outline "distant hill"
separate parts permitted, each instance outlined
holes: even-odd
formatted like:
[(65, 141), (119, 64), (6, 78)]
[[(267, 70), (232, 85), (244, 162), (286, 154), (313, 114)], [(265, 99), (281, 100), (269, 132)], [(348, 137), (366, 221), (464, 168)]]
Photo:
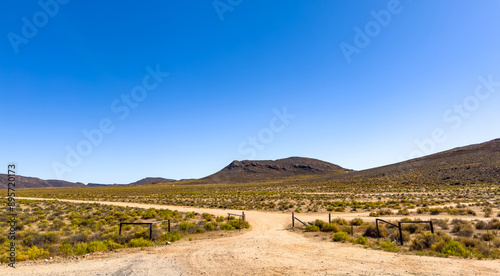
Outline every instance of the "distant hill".
[[(77, 182), (77, 183), (59, 180), (44, 180), (34, 177), (27, 177), (16, 175), (16, 188), (28, 188), (51, 187), (82, 187), (86, 186), (82, 183)], [(0, 174), (0, 188), (8, 188), (8, 174)]]
[(173, 182), (177, 181), (173, 179), (169, 179), (158, 177), (147, 177), (138, 181), (128, 184), (129, 185), (142, 185), (156, 183), (163, 183), (169, 182)]
[(372, 180), (391, 181), (395, 181), (401, 183), (427, 183), (468, 184), (480, 182), (496, 183), (500, 183), (500, 138), (487, 142), (453, 149), (446, 151), (399, 163), (360, 171), (353, 172), (347, 175), (342, 175), (327, 177), (331, 180), (344, 181), (368, 181)]
[(347, 170), (337, 165), (315, 159), (298, 157), (292, 157), (288, 158), (275, 160), (250, 161), (248, 160), (242, 161), (234, 161), (218, 172), (207, 177), (200, 179), (203, 182), (212, 182), (217, 183), (221, 182), (226, 183), (233, 183), (259, 181), (273, 180), (288, 177), (302, 175), (313, 175), (339, 173), (345, 173)]
[(93, 183), (89, 183), (85, 186), (90, 187), (102, 187), (112, 185), (110, 184), (103, 184)]

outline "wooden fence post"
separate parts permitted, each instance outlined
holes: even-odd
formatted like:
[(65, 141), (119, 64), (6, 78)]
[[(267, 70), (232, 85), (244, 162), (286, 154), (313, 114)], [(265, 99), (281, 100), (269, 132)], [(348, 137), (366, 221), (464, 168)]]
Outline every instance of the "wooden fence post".
[(400, 244), (403, 245), (403, 237), (402, 233), (401, 222), (398, 222), (399, 229), (400, 239)]
[(294, 216), (294, 212), (292, 212), (292, 228), (294, 228), (294, 220), (295, 222)]

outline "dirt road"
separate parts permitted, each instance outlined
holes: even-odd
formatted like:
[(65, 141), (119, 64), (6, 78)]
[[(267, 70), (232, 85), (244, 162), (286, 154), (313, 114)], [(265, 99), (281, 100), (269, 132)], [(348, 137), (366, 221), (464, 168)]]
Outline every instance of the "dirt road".
[[(367, 249), (355, 245), (312, 240), (299, 233), (286, 230), (291, 222), (290, 214), (255, 211), (245, 211), (246, 215), (252, 226), (251, 230), (246, 230), (240, 235), (215, 239), (191, 241), (182, 240), (169, 246), (161, 246), (122, 254), (117, 253), (101, 259), (87, 259), (57, 263), (29, 264), (18, 263), (16, 270), (4, 266), (0, 267), (0, 275), (151, 275), (316, 275), (500, 275), (500, 260), (476, 260), (452, 258), (425, 257), (413, 255), (406, 255)], [(98, 202), (104, 204), (148, 208), (168, 208), (186, 212), (190, 211), (207, 212), (216, 215), (226, 215), (231, 210), (193, 208), (187, 207), (114, 202)], [(301, 218), (309, 221), (318, 218), (326, 219), (325, 214), (300, 214)], [(344, 214), (344, 217), (352, 217), (360, 214)], [(73, 202), (92, 202), (88, 201), (67, 200)]]

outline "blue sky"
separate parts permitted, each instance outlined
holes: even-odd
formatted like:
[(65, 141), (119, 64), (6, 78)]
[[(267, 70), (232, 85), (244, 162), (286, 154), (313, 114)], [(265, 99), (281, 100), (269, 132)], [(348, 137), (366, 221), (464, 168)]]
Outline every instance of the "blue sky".
[[(203, 177), (219, 170), (233, 160), (282, 158), (296, 156), (316, 158), (357, 170), (398, 162), (412, 157), (499, 138), (500, 98), (500, 22), (498, 1), (455, 1), (451, 4), (434, 1), (227, 1), (68, 1), (42, 0), (38, 1), (8, 1), (0, 5), (0, 58), (1, 128), (0, 163), (16, 162), (22, 175), (51, 179), (100, 183), (128, 183), (151, 175), (177, 179)], [(96, 134), (89, 139), (83, 131)], [(354, 52), (345, 54), (346, 47)]]

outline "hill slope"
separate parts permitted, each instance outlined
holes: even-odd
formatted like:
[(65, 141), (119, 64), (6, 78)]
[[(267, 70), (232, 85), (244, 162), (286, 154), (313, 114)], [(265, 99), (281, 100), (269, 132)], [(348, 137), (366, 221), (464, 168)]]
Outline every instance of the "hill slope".
[(500, 139), (496, 139), (488, 142), (457, 148), (423, 157), (395, 164), (350, 173), (347, 175), (341, 175), (330, 177), (327, 179), (345, 182), (346, 181), (371, 181), (375, 180), (384, 181), (393, 181), (401, 183), (412, 183), (416, 184), (420, 183), (453, 184), (470, 184), (478, 182), (500, 183)]
[[(16, 188), (28, 188), (51, 187), (81, 187), (86, 186), (82, 183), (76, 183), (60, 180), (44, 180), (34, 177), (27, 177), (16, 175)], [(0, 174), (0, 188), (8, 188), (8, 174)]]
[(274, 160), (251, 161), (247, 160), (243, 161), (234, 161), (218, 172), (200, 180), (207, 182), (239, 183), (244, 182), (262, 181), (279, 179), (287, 177), (302, 175), (310, 175), (340, 173), (348, 171), (340, 166), (319, 160), (309, 158), (296, 157)]

